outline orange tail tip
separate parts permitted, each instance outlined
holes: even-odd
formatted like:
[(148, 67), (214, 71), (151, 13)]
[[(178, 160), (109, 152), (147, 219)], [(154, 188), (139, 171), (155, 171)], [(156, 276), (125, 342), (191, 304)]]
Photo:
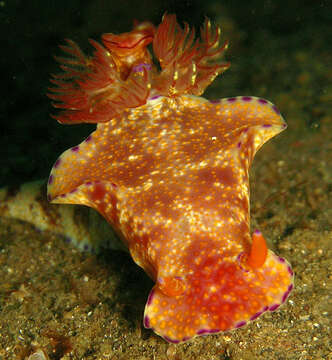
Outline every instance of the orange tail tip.
[(262, 267), (265, 262), (267, 255), (268, 249), (266, 243), (266, 241), (263, 236), (261, 232), (257, 230), (256, 229), (252, 236), (252, 243), (250, 252), (247, 261), (247, 263), (251, 268), (256, 269)]

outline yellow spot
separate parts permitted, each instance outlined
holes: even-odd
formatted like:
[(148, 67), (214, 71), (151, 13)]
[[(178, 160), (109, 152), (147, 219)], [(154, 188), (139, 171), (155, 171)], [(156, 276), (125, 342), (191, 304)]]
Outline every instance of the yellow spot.
[(166, 327), (166, 322), (163, 320), (160, 324), (160, 328), (163, 329)]

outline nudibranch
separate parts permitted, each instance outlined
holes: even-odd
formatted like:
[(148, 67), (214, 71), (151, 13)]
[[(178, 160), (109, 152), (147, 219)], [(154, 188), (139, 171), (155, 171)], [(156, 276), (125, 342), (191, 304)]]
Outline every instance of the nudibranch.
[[(293, 272), (287, 261), (268, 250), (264, 236), (257, 230), (250, 236), (249, 191), (248, 170), (256, 151), (268, 140), (286, 128), (286, 124), (276, 107), (266, 100), (249, 96), (232, 97), (216, 101), (209, 101), (199, 96), (211, 82), (230, 65), (221, 59), (228, 43), (220, 44), (220, 27), (213, 29), (207, 19), (201, 30), (201, 40), (195, 40), (195, 34), (186, 23), (183, 29), (177, 22), (175, 15), (165, 14), (158, 28), (147, 22), (137, 24), (131, 32), (118, 35), (106, 34), (102, 36), (102, 45), (90, 39), (95, 49), (94, 55), (87, 57), (72, 40), (62, 49), (70, 56), (58, 59), (64, 72), (53, 77), (54, 87), (49, 95), (55, 102), (55, 107), (62, 109), (55, 117), (60, 123), (72, 124), (82, 122), (97, 123), (97, 129), (80, 144), (64, 152), (54, 164), (48, 183), (48, 198), (52, 203), (81, 204), (94, 208), (103, 215), (123, 240), (133, 259), (156, 282), (147, 300), (144, 316), (144, 327), (149, 328), (169, 342), (180, 343), (199, 335), (204, 335), (239, 328), (267, 311), (273, 311), (285, 302), (293, 287)], [(153, 49), (153, 57), (147, 49), (148, 44)]]

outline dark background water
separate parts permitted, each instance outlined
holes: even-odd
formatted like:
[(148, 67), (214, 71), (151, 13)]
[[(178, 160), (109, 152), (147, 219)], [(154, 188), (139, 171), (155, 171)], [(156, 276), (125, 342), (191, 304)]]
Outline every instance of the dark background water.
[[(64, 126), (59, 124), (48, 115), (53, 111), (50, 102), (46, 95), (50, 74), (58, 71), (58, 67), (53, 56), (61, 53), (58, 47), (67, 37), (75, 40), (84, 50), (89, 49), (88, 38), (98, 39), (105, 32), (125, 32), (131, 29), (133, 19), (148, 20), (158, 24), (164, 12), (176, 13), (180, 22), (186, 21), (198, 28), (206, 16), (220, 24), (225, 30), (225, 36), (230, 39), (230, 48), (226, 57), (233, 65), (211, 91), (215, 98), (244, 94), (265, 96), (275, 101), (276, 94), (293, 93), (298, 85), (293, 79), (292, 72), (297, 71), (296, 66), (287, 63), (294, 53), (301, 55), (301, 51), (314, 54), (318, 65), (320, 56), (324, 58), (331, 49), (331, 37), (332, 10), (331, 1), (324, 0), (248, 1), (233, 0), (221, 1), (206, 0), (180, 1), (157, 1), (153, 0), (125, 1), (102, 0), (92, 1), (47, 1), (35, 0), (25, 1), (0, 1), (1, 75), (0, 123), (0, 186), (47, 177), (52, 165), (61, 152), (79, 143), (93, 130), (94, 126), (89, 125)], [(309, 99), (312, 93), (325, 94), (330, 91), (331, 70), (326, 78), (322, 69), (321, 77), (303, 85), (312, 87), (305, 96)], [(303, 120), (305, 126), (312, 126), (312, 121), (304, 115)], [(304, 60), (309, 72), (311, 59), (308, 55)], [(312, 108), (309, 100), (307, 105), (297, 104)]]
[[(94, 126), (83, 125), (67, 126), (59, 124), (49, 116), (53, 111), (50, 100), (46, 96), (50, 74), (59, 71), (53, 56), (62, 54), (58, 47), (67, 38), (74, 39), (85, 51), (92, 52), (87, 38), (99, 39), (101, 34), (107, 32), (120, 33), (131, 29), (133, 19), (151, 21), (158, 25), (165, 11), (177, 14), (179, 22), (186, 21), (198, 28), (206, 16), (223, 27), (224, 39), (229, 39), (230, 47), (226, 55), (232, 67), (215, 80), (206, 93), (209, 98), (249, 95), (265, 97), (277, 105), (289, 125), (287, 130), (271, 141), (258, 154), (250, 175), (252, 229), (260, 228), (278, 254), (291, 262), (295, 274), (295, 288), (287, 304), (279, 311), (266, 315), (244, 328), (232, 332), (199, 339), (179, 347), (169, 347), (151, 332), (140, 328), (144, 306), (150, 287), (146, 285), (147, 277), (122, 255), (105, 253), (103, 258), (91, 259), (88, 254), (74, 254), (71, 248), (48, 233), (38, 234), (29, 225), (1, 218), (0, 229), (0, 303), (1, 317), (0, 356), (17, 353), (22, 347), (21, 358), (26, 358), (31, 344), (47, 344), (56, 340), (47, 329), (57, 329), (72, 341), (77, 358), (101, 358), (106, 350), (118, 359), (174, 358), (189, 359), (280, 359), (295, 360), (328, 359), (331, 353), (329, 304), (330, 300), (329, 282), (331, 278), (332, 178), (332, 0), (295, 0), (241, 1), (237, 0), (175, 1), (134, 1), (96, 0), (92, 1), (28, 0), (0, 1), (1, 88), (0, 110), (0, 185), (15, 184), (47, 177), (55, 160), (64, 150), (79, 143), (93, 130)], [(62, 357), (48, 347), (51, 359)], [(91, 308), (96, 315), (87, 316)], [(86, 273), (91, 281), (86, 282)]]

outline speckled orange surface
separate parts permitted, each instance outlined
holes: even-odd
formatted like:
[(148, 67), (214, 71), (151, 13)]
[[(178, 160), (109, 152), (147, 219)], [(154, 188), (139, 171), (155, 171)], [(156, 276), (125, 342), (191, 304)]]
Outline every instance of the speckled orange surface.
[[(277, 251), (291, 262), (295, 273), (295, 288), (286, 306), (276, 313), (266, 314), (246, 327), (232, 332), (200, 338), (182, 345), (169, 345), (149, 331), (142, 329), (141, 322), (145, 300), (152, 283), (124, 253), (108, 252), (98, 257), (82, 253), (50, 234), (36, 232), (30, 225), (12, 220), (1, 219), (0, 226), (0, 355), (0, 359), (24, 359), (40, 347), (53, 359), (210, 359), (214, 360), (239, 359), (277, 359), (302, 360), (331, 358), (329, 297), (331, 281), (331, 218), (331, 151), (332, 115), (329, 103), (331, 99), (331, 52), (327, 51), (326, 28), (322, 20), (314, 27), (308, 22), (317, 9), (305, 9), (299, 24), (293, 14), (278, 21), (293, 30), (284, 35), (271, 30), (250, 32), (214, 3), (210, 8), (237, 40), (230, 55), (240, 58), (238, 63), (218, 85), (225, 96), (246, 92), (258, 96), (267, 97), (278, 105), (289, 125), (287, 132), (265, 146), (263, 151), (257, 155), (251, 174), (252, 203), (252, 228), (259, 226)], [(219, 89), (213, 88), (209, 94), (220, 97)], [(257, 20), (260, 30), (265, 29), (263, 23)], [(255, 38), (247, 45), (243, 39)], [(261, 13), (258, 5), (253, 11)], [(301, 24), (301, 32), (294, 31)]]

